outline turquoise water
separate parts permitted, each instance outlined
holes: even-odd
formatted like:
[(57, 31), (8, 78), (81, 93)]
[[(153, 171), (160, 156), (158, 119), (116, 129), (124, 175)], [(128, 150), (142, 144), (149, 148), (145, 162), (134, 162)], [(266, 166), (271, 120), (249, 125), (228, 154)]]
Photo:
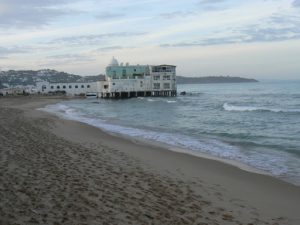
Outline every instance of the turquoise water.
[(295, 183), (300, 185), (300, 81), (264, 81), (257, 83), (222, 84), (206, 84), (178, 85), (178, 92), (186, 91), (188, 95), (171, 98), (135, 98), (123, 100), (111, 100), (97, 99), (75, 100), (48, 106), (46, 110), (61, 114), (67, 118), (82, 121), (101, 128), (108, 131), (165, 143), (187, 149), (192, 152), (206, 153), (219, 158), (237, 161), (267, 172), (279, 178)]

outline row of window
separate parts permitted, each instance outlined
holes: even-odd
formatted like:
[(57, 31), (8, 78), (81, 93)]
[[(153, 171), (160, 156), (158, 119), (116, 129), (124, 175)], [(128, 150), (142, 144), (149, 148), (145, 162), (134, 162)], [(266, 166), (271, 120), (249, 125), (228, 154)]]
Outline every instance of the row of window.
[[(77, 88), (82, 87), (80, 88), (85, 88), (85, 85), (80, 85), (82, 86), (78, 85), (73, 86), (77, 89)], [(58, 85), (57, 84), (56, 89), (60, 89), (61, 87), (62, 86)], [(67, 87), (68, 86), (64, 85), (63, 84), (62, 89), (66, 89)], [(72, 89), (72, 85), (69, 85), (68, 88), (71, 89)], [(50, 86), (51, 89), (55, 89), (54, 88), (53, 84), (52, 86)], [(90, 85), (86, 85), (86, 88), (90, 88)]]
[[(154, 83), (153, 85), (153, 89), (160, 89), (160, 83)], [(164, 89), (170, 89), (170, 83), (164, 83), (163, 86)]]
[[(163, 75), (163, 80), (171, 80), (171, 76), (169, 75)], [(160, 80), (160, 76), (158, 75), (157, 75), (152, 78), (155, 80)]]

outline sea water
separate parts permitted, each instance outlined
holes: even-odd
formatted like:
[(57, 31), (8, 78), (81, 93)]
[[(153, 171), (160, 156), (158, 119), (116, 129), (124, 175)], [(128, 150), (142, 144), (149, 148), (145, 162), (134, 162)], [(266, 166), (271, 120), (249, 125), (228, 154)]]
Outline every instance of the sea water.
[(96, 99), (74, 100), (47, 106), (45, 110), (58, 114), (66, 118), (83, 122), (113, 133), (125, 135), (132, 137), (166, 144), (187, 150), (191, 153), (204, 153), (218, 158), (242, 163), (298, 185), (300, 184), (300, 81), (262, 81), (258, 83), (207, 84), (178, 85), (178, 93), (185, 91), (186, 95), (175, 97), (144, 97), (119, 100)]

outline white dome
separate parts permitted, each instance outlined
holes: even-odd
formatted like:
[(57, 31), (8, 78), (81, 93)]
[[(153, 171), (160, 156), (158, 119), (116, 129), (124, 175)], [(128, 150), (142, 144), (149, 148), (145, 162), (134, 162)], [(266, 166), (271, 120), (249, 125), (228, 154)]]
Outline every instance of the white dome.
[(109, 65), (110, 66), (118, 66), (119, 64), (117, 60), (113, 57)]

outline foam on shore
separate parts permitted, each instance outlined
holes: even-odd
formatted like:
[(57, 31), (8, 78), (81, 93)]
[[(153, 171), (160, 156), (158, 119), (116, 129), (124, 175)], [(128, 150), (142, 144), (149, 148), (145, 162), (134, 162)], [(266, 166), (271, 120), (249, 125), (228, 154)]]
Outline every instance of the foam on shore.
[[(54, 105), (49, 105), (41, 109), (42, 110), (56, 114), (66, 119), (73, 120), (85, 123), (101, 129), (112, 134), (120, 135), (144, 141), (163, 145), (169, 149), (175, 151), (183, 152), (189, 154), (201, 157), (209, 158), (231, 164), (245, 170), (257, 173), (268, 174), (288, 181), (295, 184), (299, 185), (300, 183), (297, 179), (289, 179), (284, 176), (289, 173), (289, 168), (285, 166), (287, 162), (282, 163), (287, 158), (279, 153), (270, 155), (259, 152), (259, 154), (254, 154), (248, 155), (238, 147), (221, 141), (216, 139), (209, 139), (207, 138), (199, 139), (176, 133), (171, 133), (155, 131), (131, 127), (110, 123), (104, 120), (83, 113), (62, 103), (59, 103)], [(269, 163), (265, 164), (267, 160)]]

